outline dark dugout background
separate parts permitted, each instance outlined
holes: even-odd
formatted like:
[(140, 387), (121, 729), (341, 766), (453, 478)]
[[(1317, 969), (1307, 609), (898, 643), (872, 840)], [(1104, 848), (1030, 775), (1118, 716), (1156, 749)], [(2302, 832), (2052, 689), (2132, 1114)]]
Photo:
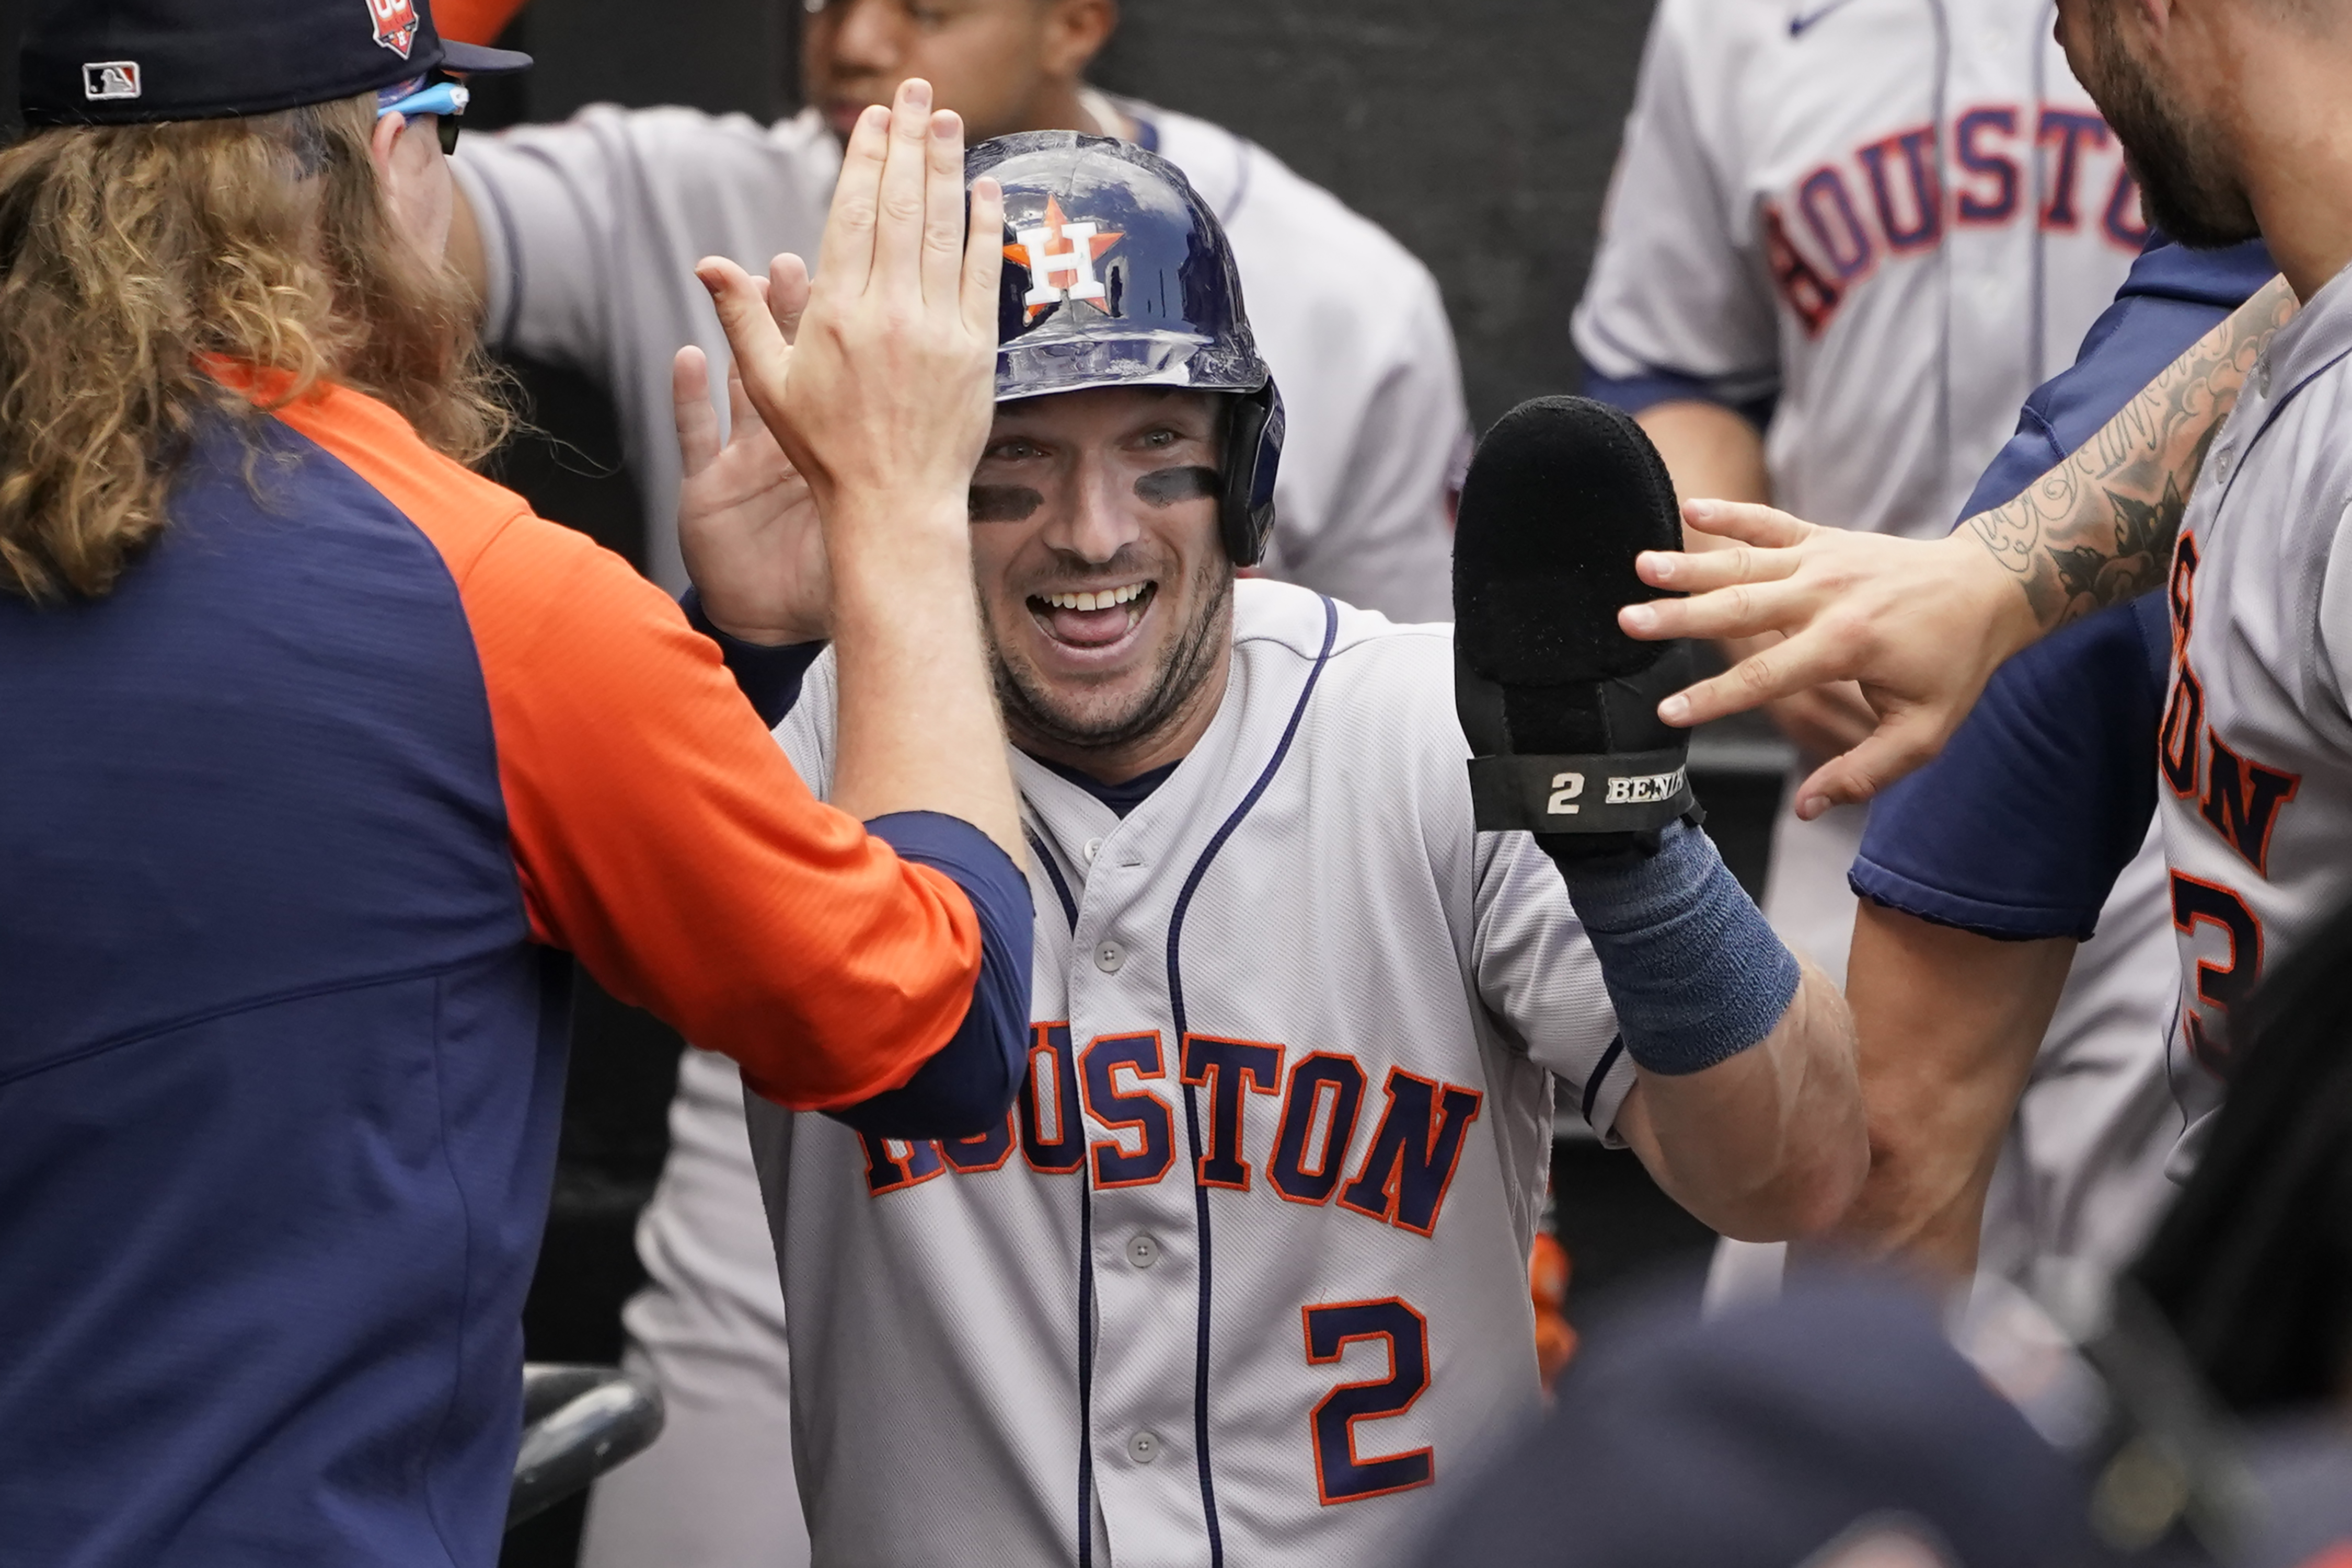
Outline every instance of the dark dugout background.
[[(1439, 279), (1458, 342), (1473, 421), (1482, 429), (1519, 399), (1578, 385), (1569, 317), (1582, 285), (1653, 0), (1126, 0), (1122, 28), (1093, 75), (1105, 89), (1202, 116), (1248, 136), (1398, 236)], [(667, 1150), (665, 1112), (680, 1047), (674, 1034), (583, 982), (557, 1193), (525, 1330), (533, 1359), (614, 1362), (620, 1352), (619, 1304), (641, 1279), (629, 1234)], [(681, 103), (771, 120), (797, 107), (799, 0), (532, 0), (502, 41), (537, 55), (536, 72), (482, 90), (467, 127), (561, 119), (587, 102)], [(599, 392), (576, 377), (518, 364), (534, 429), (500, 458), (500, 471), (546, 515), (583, 528), (634, 559), (642, 546), (633, 481), (620, 468), (612, 413)], [(1656, 1193), (1634, 1161), (1586, 1142), (1562, 1142), (1555, 1163), (1560, 1230), (1575, 1260), (1580, 1293), (1668, 1259), (1702, 1256), (1707, 1233)], [(1743, 880), (1757, 889), (1777, 782), (1737, 771), (1701, 777), (1714, 831)], [(572, 1563), (580, 1508), (560, 1509), (509, 1539), (509, 1565)], [(0, 119), (14, 121), (16, 37), (26, 0), (0, 0)]]

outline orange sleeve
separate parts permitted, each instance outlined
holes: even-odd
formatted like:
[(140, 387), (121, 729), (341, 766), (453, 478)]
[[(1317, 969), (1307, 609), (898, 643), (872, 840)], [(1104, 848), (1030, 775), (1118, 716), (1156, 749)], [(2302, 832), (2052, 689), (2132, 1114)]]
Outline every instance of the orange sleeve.
[(966, 896), (946, 874), (905, 862), (853, 817), (816, 801), (752, 711), (709, 641), (688, 627), (676, 604), (616, 557), (575, 532), (526, 515), (508, 529), (460, 585), (488, 684), (513, 844), (537, 935), (576, 954), (615, 996), (657, 1014), (698, 1045), (736, 1057), (754, 1089), (793, 1109), (837, 1109), (904, 1084), (954, 1033), (967, 1011), (981, 963), (981, 928)]
[(494, 44), (514, 16), (521, 10), (526, 0), (439, 0), (433, 7), (434, 26), (444, 38), (487, 47)]
[(429, 451), (387, 407), (340, 389), (278, 415), (327, 447), (404, 511), (436, 545), (457, 582), (486, 683), (511, 843), (535, 938), (572, 952), (615, 997), (653, 1011), (697, 1044), (735, 1057), (754, 1090), (793, 1110), (837, 1110), (901, 1086), (957, 1032), (982, 966), (981, 924), (965, 893), (944, 873), (904, 861), (854, 817), (814, 799), (729, 676), (715, 645), (688, 627), (676, 603), (586, 536), (531, 515), (519, 498)]

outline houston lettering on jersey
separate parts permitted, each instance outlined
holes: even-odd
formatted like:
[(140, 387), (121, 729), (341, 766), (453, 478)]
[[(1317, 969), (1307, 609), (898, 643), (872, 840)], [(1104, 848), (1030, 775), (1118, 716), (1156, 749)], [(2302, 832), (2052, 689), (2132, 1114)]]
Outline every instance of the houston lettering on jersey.
[[(1029, 1171), (1066, 1175), (1087, 1166), (1097, 1189), (1153, 1184), (1179, 1171), (1177, 1110), (1163, 1089), (1174, 1076), (1206, 1091), (1202, 1151), (1191, 1175), (1200, 1185), (1251, 1192), (1261, 1174), (1275, 1197), (1299, 1205), (1333, 1206), (1425, 1237), (1433, 1237), (1472, 1123), (1482, 1110), (1483, 1093), (1391, 1067), (1377, 1087), (1356, 1056), (1330, 1051), (1295, 1053), (1278, 1044), (1188, 1034), (1171, 1054), (1157, 1031), (1104, 1035), (1076, 1047), (1066, 1022), (1034, 1024), (1029, 1071), (1014, 1105), (1002, 1124), (969, 1140), (913, 1142), (860, 1133), (867, 1192), (879, 1198), (949, 1173), (977, 1177), (1006, 1168), (1017, 1146)], [(1263, 1173), (1248, 1158), (1253, 1106), (1273, 1127)]]
[(2049, 106), (1993, 105), (1971, 108), (1954, 118), (1951, 129), (1952, 188), (1945, 189), (1935, 124), (1901, 129), (1814, 167), (1790, 191), (1762, 203), (1760, 227), (1767, 265), (1780, 298), (1811, 337), (1823, 332), (1849, 291), (1868, 277), (1882, 259), (1931, 249), (1941, 242), (1948, 224), (1988, 226), (2031, 220), (2044, 230), (2072, 232), (2093, 220), (2115, 245), (2137, 256), (2147, 238), (2136, 183), (2116, 150), (2111, 132), (2096, 114)]
[[(2193, 536), (2183, 531), (2177, 542), (2168, 589), (2173, 621), (2174, 677), (2159, 731), (2159, 767), (2166, 784), (2178, 797), (2196, 802), (2198, 817), (2259, 877), (2267, 877), (2267, 852), (2277, 820), (2300, 788), (2301, 775), (2256, 762), (2226, 744), (2206, 721), (2203, 687), (2186, 651), (2195, 614), (2194, 584), (2199, 554)], [(2193, 996), (2183, 998), (2181, 1026), (2194, 1058), (2218, 1075), (2225, 1070), (2229, 1045), (2223, 1026), (2231, 1011), (2251, 994), (2262, 973), (2263, 937), (2262, 923), (2241, 894), (2223, 883), (2175, 869), (2169, 875), (2173, 925), (2185, 937), (2209, 926), (2227, 942), (2223, 961), (2198, 960)]]

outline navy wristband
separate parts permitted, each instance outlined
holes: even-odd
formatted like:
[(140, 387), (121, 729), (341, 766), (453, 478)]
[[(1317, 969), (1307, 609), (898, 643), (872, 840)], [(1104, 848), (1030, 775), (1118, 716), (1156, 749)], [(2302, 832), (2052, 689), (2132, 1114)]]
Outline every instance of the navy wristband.
[(1561, 861), (1570, 897), (1598, 958), (1627, 1052), (1639, 1066), (1655, 1074), (1677, 1076), (1704, 1070), (1762, 1041), (1778, 1023), (1795, 994), (1801, 974), (1798, 963), (1727, 870), (1711, 838), (1678, 821), (1663, 829), (1658, 854), (1632, 862)]

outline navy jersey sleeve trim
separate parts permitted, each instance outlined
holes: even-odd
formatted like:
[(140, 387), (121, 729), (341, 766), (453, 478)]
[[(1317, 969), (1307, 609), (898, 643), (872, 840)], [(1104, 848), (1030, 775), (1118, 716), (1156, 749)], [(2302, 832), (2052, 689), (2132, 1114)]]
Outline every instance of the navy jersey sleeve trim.
[(772, 729), (796, 703), (804, 676), (826, 646), (823, 641), (772, 647), (737, 638), (717, 627), (705, 611), (698, 590), (689, 588), (679, 602), (690, 626), (718, 645), (726, 666), (764, 724)]
[(2156, 805), (2156, 736), (2165, 693), (2163, 669), (2150, 663), (2146, 618), (2163, 596), (2160, 590), (2074, 623), (2021, 653), (1998, 669), (1969, 715), (1935, 762), (1885, 791), (1874, 802), (1850, 881), (1858, 894), (1908, 913), (2001, 940), (2090, 935), (2118, 876), (2139, 850)]
[(1650, 367), (1633, 376), (1610, 376), (1587, 369), (1583, 383), (1583, 395), (1636, 416), (1652, 407), (1669, 402), (1692, 401), (1710, 403), (1739, 414), (1760, 430), (1769, 425), (1778, 399), (1770, 393), (1742, 400), (1706, 379), (1662, 367)]
[(908, 861), (930, 867), (950, 877), (971, 900), (983, 934), (982, 965), (970, 1009), (954, 1035), (905, 1085), (831, 1114), (859, 1131), (893, 1139), (966, 1138), (984, 1133), (1003, 1121), (1027, 1067), (1027, 1038), (1034, 921), (1029, 884), (1009, 856), (980, 829), (956, 817), (931, 812), (905, 812), (875, 818), (866, 826)]
[(2159, 236), (2142, 252), (2115, 300), (2087, 331), (2074, 364), (2035, 389), (2024, 405), (2015, 435), (1988, 467), (1960, 513), (1962, 521), (2009, 501), (2086, 441), (2179, 354), (2269, 280), (2277, 269), (2259, 240), (2217, 251), (2188, 251)]
[(1859, 898), (1932, 923), (1958, 929), (1998, 941), (2030, 941), (2063, 937), (2086, 942), (2094, 935), (2099, 910), (2059, 906), (2037, 908), (1990, 902), (1957, 894), (1910, 879), (1860, 854), (1847, 875), (1849, 887)]

